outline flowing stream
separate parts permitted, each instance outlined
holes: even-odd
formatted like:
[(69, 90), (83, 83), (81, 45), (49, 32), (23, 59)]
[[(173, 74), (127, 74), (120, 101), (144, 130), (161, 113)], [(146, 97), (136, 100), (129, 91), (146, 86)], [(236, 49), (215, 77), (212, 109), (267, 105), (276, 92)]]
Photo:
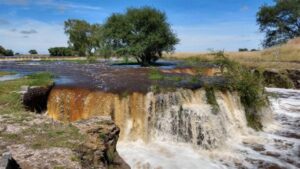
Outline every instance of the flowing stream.
[[(159, 124), (157, 129), (148, 141), (140, 140), (133, 141), (122, 139), (118, 145), (118, 151), (127, 163), (134, 169), (179, 169), (244, 168), (259, 168), (276, 169), (280, 168), (293, 169), (300, 168), (300, 91), (283, 89), (267, 88), (271, 96), (269, 97), (272, 110), (266, 110), (264, 115), (263, 122), (265, 126), (263, 132), (257, 132), (245, 126), (245, 119), (234, 95), (229, 95), (225, 96), (220, 93), (216, 93), (218, 104), (220, 105), (221, 113), (217, 115), (210, 115), (206, 113), (211, 113), (204, 104), (201, 104), (201, 99), (196, 102), (191, 101), (183, 104), (183, 112), (187, 113), (193, 120), (204, 124), (195, 126), (200, 126), (201, 130), (193, 129), (192, 135), (194, 131), (200, 132), (204, 130), (203, 136), (211, 138), (207, 140), (209, 144), (193, 144), (188, 141), (184, 141), (185, 137), (174, 137), (174, 133), (170, 135), (172, 132), (171, 128), (174, 127), (172, 119), (177, 118), (176, 115), (172, 116), (169, 114), (177, 112), (164, 109), (164, 114), (156, 117)], [(177, 103), (168, 107), (176, 108)], [(192, 136), (188, 139), (196, 140)], [(215, 120), (210, 120), (211, 116)], [(186, 126), (190, 123), (184, 123)], [(203, 120), (197, 118), (202, 117)]]

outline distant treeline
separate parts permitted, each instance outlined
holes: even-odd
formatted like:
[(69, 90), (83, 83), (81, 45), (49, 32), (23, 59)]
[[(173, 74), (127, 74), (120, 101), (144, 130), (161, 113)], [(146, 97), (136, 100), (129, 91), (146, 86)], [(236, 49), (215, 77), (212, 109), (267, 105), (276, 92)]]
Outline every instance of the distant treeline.
[(238, 51), (241, 52), (253, 51), (251, 52), (256, 51), (260, 51), (257, 49), (253, 49), (249, 50), (248, 48), (239, 48)]
[(71, 48), (65, 47), (52, 47), (54, 48), (50, 48), (48, 49), (50, 56), (73, 56), (75, 52), (73, 52)]
[(14, 56), (14, 54), (13, 50), (9, 49), (6, 49), (0, 45), (0, 56)]

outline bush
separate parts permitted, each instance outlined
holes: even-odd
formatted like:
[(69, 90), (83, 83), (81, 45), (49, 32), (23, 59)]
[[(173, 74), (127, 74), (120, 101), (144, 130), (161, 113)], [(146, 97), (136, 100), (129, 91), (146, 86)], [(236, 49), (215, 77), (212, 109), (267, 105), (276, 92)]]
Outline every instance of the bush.
[(12, 50), (8, 49), (6, 49), (0, 45), (0, 56), (14, 56), (14, 52)]
[(14, 56), (14, 54), (13, 50), (9, 49), (6, 50), (4, 55), (7, 56)]
[(52, 47), (54, 48), (49, 48), (48, 50), (50, 54), (50, 56), (72, 56), (73, 54), (72, 50), (70, 48), (64, 47)]
[(31, 50), (30, 49), (28, 53), (34, 55), (39, 53), (34, 49)]
[(216, 59), (216, 64), (220, 65), (221, 69), (224, 69), (223, 74), (229, 81), (227, 88), (238, 91), (240, 96), (241, 101), (244, 106), (246, 114), (247, 121), (249, 126), (257, 130), (262, 130), (262, 124), (261, 124), (259, 112), (263, 106), (267, 105), (267, 98), (264, 91), (263, 78), (261, 74), (257, 74), (247, 69), (242, 67), (239, 63), (232, 61), (225, 57), (224, 53), (218, 51)]
[(239, 48), (238, 52), (239, 51), (240, 52), (244, 52), (249, 50), (246, 48)]

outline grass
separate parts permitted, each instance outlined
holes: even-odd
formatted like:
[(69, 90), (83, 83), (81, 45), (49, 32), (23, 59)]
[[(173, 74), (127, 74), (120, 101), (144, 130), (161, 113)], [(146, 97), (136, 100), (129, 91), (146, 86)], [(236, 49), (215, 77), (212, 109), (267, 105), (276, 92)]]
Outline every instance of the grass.
[[(213, 63), (219, 66), (221, 69), (222, 74), (226, 77), (229, 82), (221, 88), (224, 89), (238, 91), (242, 104), (244, 105), (248, 126), (256, 130), (261, 130), (262, 128), (259, 112), (263, 106), (267, 105), (267, 97), (264, 90), (263, 79), (261, 73), (257, 74), (239, 64), (238, 62), (228, 59), (223, 52), (218, 52), (214, 54), (215, 56)], [(215, 100), (214, 91), (211, 86), (206, 86), (206, 95), (208, 103), (215, 106), (217, 104)]]
[(0, 78), (2, 76), (11, 75), (15, 75), (17, 73), (13, 72), (10, 72), (0, 71)]
[(165, 76), (157, 69), (151, 69), (149, 75), (149, 79), (152, 80), (164, 80)]
[(28, 127), (21, 132), (17, 134), (7, 133), (0, 133), (0, 137), (6, 142), (18, 144), (24, 143), (31, 147), (35, 149), (40, 149), (52, 147), (64, 147), (74, 149), (78, 144), (78, 142), (82, 141), (84, 138), (79, 132), (77, 128), (71, 125), (66, 125), (58, 123), (44, 123), (37, 125), (25, 125), (30, 121), (31, 121), (35, 118), (33, 114), (29, 112), (26, 112), (22, 104), (21, 105), (20, 95), (17, 91), (24, 85), (42, 86), (51, 84), (53, 76), (50, 73), (44, 72), (40, 73), (36, 73), (20, 79), (9, 81), (0, 82), (0, 113), (1, 117), (6, 119), (3, 123), (24, 126)]
[[(298, 39), (293, 40), (286, 44), (262, 50), (263, 51), (245, 52), (227, 52), (225, 53), (228, 59), (235, 61), (245, 66), (250, 67), (259, 67), (267, 69), (269, 68), (284, 69), (300, 69), (300, 46), (299, 44), (300, 38), (296, 38)], [(170, 55), (165, 54), (164, 57), (174, 59), (186, 60), (188, 62), (193, 63), (201, 61), (213, 61), (215, 57), (213, 53), (189, 53), (177, 52), (179, 53), (169, 54)]]
[(19, 93), (17, 92), (20, 90), (21, 86), (43, 86), (47, 85), (52, 84), (53, 80), (52, 81), (53, 76), (49, 73), (45, 72), (42, 72), (40, 73), (33, 74), (23, 78), (9, 81), (6, 81), (0, 82), (0, 106), (1, 110), (0, 111), (0, 115), (7, 114), (14, 114), (15, 117), (21, 118), (25, 115), (21, 113), (25, 111), (22, 104), (21, 103), (21, 97)]

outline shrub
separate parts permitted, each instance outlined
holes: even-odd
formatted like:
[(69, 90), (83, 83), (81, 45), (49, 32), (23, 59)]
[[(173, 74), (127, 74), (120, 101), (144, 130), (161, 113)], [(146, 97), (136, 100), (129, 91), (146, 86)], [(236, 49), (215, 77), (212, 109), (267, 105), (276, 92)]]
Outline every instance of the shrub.
[(240, 52), (244, 52), (249, 50), (246, 48), (239, 48), (238, 52), (239, 51)]
[(6, 49), (0, 45), (0, 56), (14, 56), (14, 54), (13, 50), (9, 49)]
[(267, 104), (267, 98), (264, 91), (263, 78), (261, 74), (254, 73), (247, 69), (242, 67), (239, 63), (232, 61), (225, 57), (224, 52), (218, 52), (216, 58), (216, 64), (220, 65), (224, 69), (223, 73), (229, 81), (227, 88), (238, 91), (240, 96), (241, 101), (245, 108), (246, 116), (249, 126), (257, 130), (262, 130), (262, 125), (260, 121), (260, 116), (258, 113), (261, 109), (261, 108)]
[(30, 49), (28, 53), (34, 55), (39, 53), (34, 49), (31, 50)]
[(14, 56), (14, 54), (13, 50), (9, 49), (6, 50), (4, 55), (7, 56)]
[(52, 47), (54, 48), (49, 48), (48, 50), (50, 54), (50, 56), (72, 56), (73, 54), (72, 50), (70, 48), (66, 47)]

